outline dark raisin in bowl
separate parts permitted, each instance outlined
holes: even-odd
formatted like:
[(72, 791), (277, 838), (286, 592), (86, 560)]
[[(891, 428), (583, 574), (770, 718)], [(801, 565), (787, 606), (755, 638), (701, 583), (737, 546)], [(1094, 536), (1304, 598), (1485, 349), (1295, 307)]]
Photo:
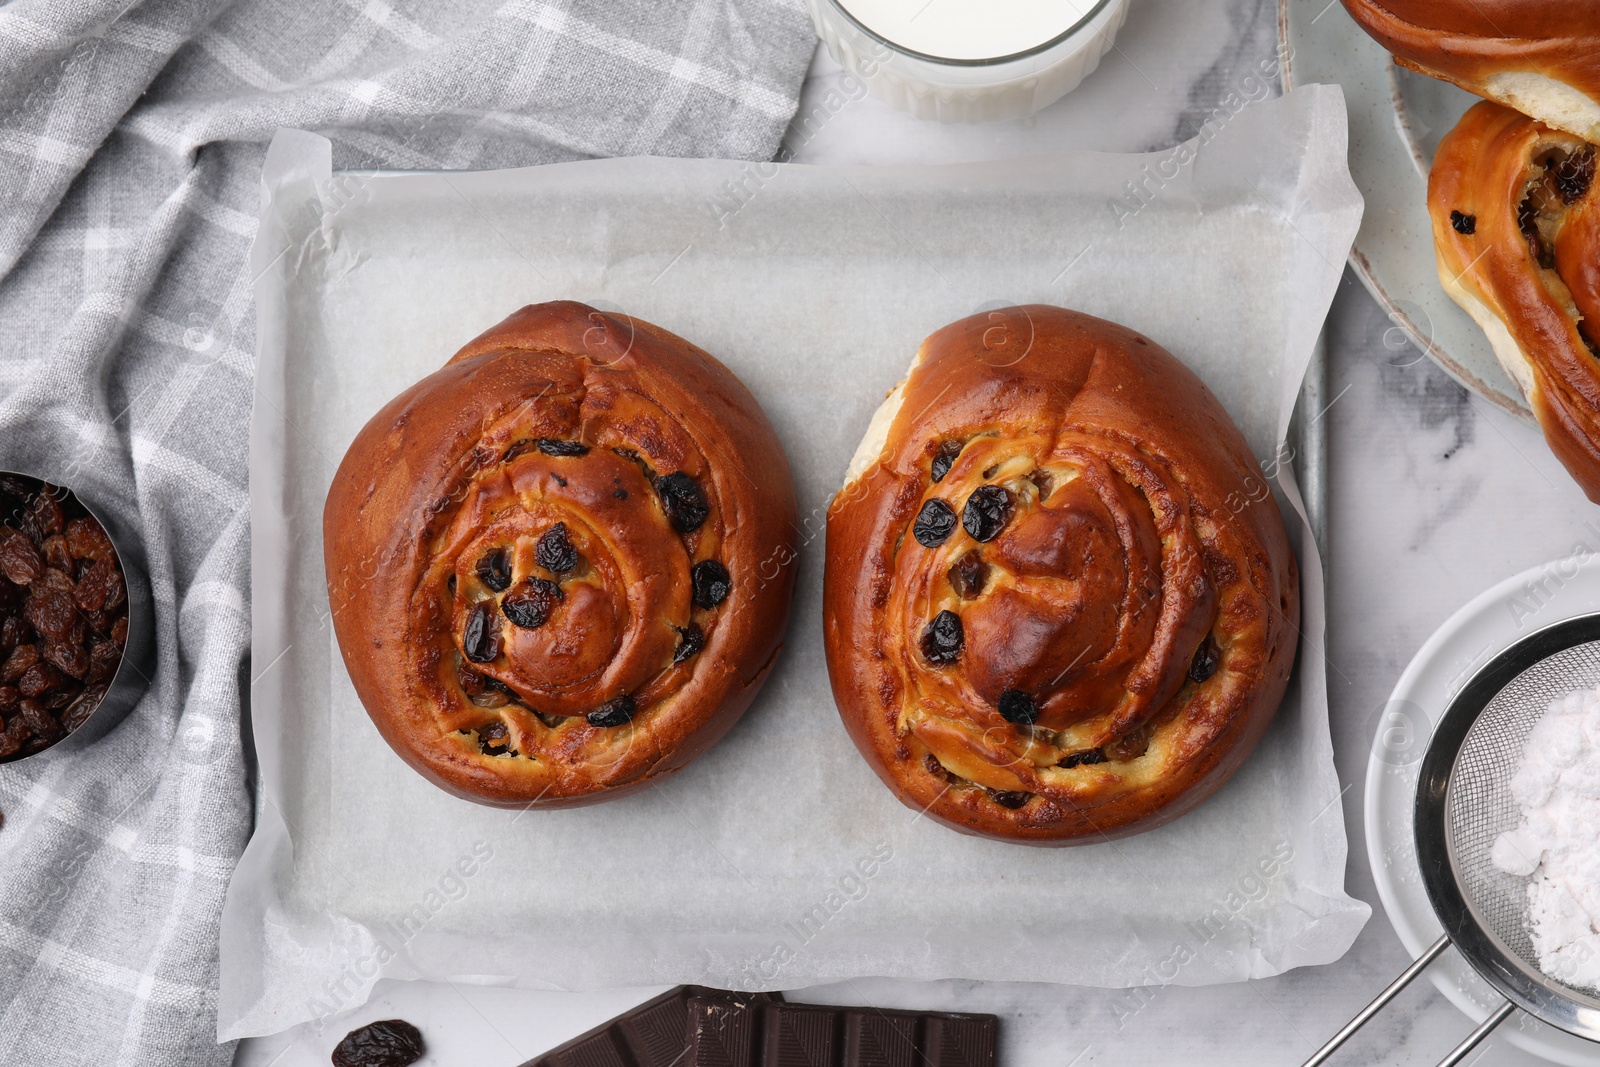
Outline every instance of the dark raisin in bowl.
[(57, 746), (70, 737), (74, 747), (100, 736), (136, 703), (147, 684), (150, 668), (145, 662), (151, 628), (148, 586), (143, 574), (117, 546), (132, 540), (114, 537), (100, 517), (68, 489), (25, 475), (0, 471), (0, 762), (13, 762)]

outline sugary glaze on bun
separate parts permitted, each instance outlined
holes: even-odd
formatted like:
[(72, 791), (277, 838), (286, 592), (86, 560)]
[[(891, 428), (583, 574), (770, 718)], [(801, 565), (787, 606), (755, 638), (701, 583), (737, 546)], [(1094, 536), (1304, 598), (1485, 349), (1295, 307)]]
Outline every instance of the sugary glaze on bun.
[(1238, 429), (1199, 378), (1149, 339), (1113, 323), (1056, 307), (1033, 305), (973, 316), (941, 329), (924, 342), (909, 373), (878, 413), (828, 514), (824, 600), (826, 649), (836, 704), (859, 751), (901, 801), (960, 831), (1033, 844), (1080, 844), (1140, 832), (1191, 810), (1236, 771), (1260, 739), (1281, 701), (1295, 655), (1299, 606), (1295, 561), (1271, 493)]
[(682, 767), (717, 741), (743, 713), (768, 675), (780, 647), (793, 587), (794, 494), (785, 455), (755, 398), (724, 365), (686, 341), (644, 321), (568, 301), (526, 307), (464, 347), (442, 368), (389, 402), (359, 433), (335, 476), (324, 511), (325, 560), (334, 628), (355, 689), (383, 737), (415, 770), (458, 797), (501, 806), (566, 806), (618, 797)]
[(1454, 83), (1475, 94), (1503, 104), (1589, 141), (1600, 141), (1600, 3), (1581, 0), (1343, 0), (1353, 19), (1406, 67)]
[(1486, 102), (1471, 108), (1439, 146), (1429, 178), (1428, 202), (1441, 285), (1486, 331), (1499, 360), (1527, 398), (1553, 451), (1591, 499), (1600, 504), (1600, 270), (1600, 192), (1595, 191), (1596, 147), (1497, 104)]

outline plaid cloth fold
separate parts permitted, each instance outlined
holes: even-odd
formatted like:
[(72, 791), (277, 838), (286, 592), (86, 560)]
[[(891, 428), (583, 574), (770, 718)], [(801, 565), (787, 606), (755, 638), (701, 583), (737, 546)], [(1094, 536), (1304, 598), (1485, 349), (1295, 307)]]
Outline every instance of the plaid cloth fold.
[(0, 1064), (226, 1064), (234, 1051), (215, 1042), (218, 921), (227, 881), (251, 828), (252, 809), (240, 737), (249, 633), (247, 428), (252, 397), (253, 328), (248, 260), (265, 146), (279, 126), (329, 135), (338, 168), (479, 169), (631, 153), (771, 159), (793, 114), (815, 38), (800, 0), (348, 0), (318, 4), (285, 0), (14, 0), (0, 8), (0, 465), (79, 487), (141, 531), (154, 592), (158, 657), (149, 694), (114, 732), (85, 752), (0, 766)]

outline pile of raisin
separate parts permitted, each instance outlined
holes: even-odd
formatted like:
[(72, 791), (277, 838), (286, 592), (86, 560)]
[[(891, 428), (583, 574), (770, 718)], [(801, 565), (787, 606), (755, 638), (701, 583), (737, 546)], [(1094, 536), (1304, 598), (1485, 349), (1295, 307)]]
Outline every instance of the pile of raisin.
[(98, 522), (65, 490), (34, 480), (0, 473), (0, 723), (0, 761), (30, 755), (49, 747), (83, 724), (101, 702), (121, 662), (128, 631), (127, 587), (110, 538)]

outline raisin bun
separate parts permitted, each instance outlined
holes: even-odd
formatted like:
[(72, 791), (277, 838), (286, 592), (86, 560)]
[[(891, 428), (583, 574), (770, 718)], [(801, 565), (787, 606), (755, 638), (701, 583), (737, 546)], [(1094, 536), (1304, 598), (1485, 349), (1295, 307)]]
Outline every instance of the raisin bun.
[(887, 786), (906, 804), (960, 831), (1033, 844), (1087, 843), (1150, 829), (1193, 808), (1239, 768), (1265, 731), (1284, 693), (1298, 641), (1297, 569), (1278, 510), (1237, 427), (1199, 378), (1152, 341), (1120, 325), (1060, 308), (1035, 305), (966, 318), (926, 339), (908, 375), (877, 413), (828, 515), (824, 600), (826, 650), (836, 703), (856, 746)]
[(1402, 66), (1451, 82), (1479, 96), (1507, 105), (1554, 127), (1593, 141), (1600, 141), (1600, 5), (1590, 0), (1344, 0), (1345, 6), (1358, 25), (1393, 54)]
[(1428, 203), (1441, 285), (1485, 330), (1499, 359), (1527, 399), (1553, 451), (1593, 501), (1600, 502), (1600, 264), (1600, 191), (1595, 190), (1596, 148), (1585, 141), (1487, 101), (1472, 107), (1440, 144), (1429, 176)]
[(566, 806), (622, 796), (684, 766), (718, 740), (746, 710), (772, 668), (781, 644), (793, 588), (794, 494), (785, 455), (755, 398), (727, 368), (696, 346), (650, 323), (571, 302), (527, 306), (464, 347), (445, 366), (389, 402), (357, 435), (333, 480), (324, 514), (325, 558), (334, 629), (356, 691), (383, 737), (406, 762), (439, 786), (469, 800), (504, 806)]

